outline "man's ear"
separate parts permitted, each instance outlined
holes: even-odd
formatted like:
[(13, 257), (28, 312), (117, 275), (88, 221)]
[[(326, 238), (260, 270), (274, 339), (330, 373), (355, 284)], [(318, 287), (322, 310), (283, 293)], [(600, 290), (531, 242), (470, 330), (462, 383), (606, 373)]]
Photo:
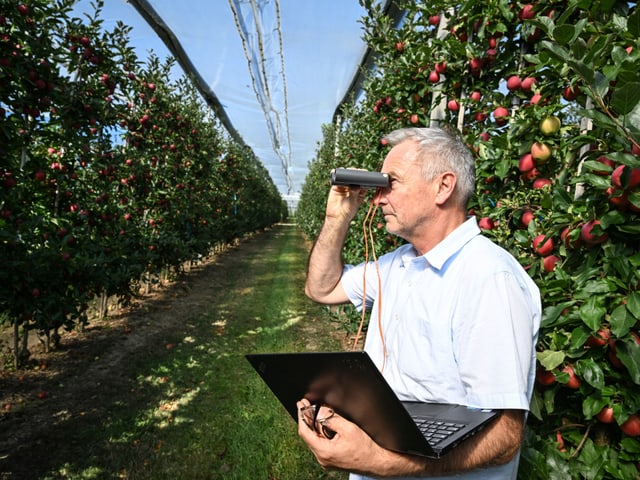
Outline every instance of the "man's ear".
[(440, 175), (440, 176), (436, 198), (436, 204), (442, 205), (448, 201), (453, 195), (456, 183), (456, 175), (452, 172), (446, 172)]

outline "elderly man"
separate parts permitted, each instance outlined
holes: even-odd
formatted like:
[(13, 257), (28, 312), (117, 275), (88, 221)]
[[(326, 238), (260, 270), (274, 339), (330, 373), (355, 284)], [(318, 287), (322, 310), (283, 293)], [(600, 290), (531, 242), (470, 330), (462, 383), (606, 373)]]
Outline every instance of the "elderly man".
[[(374, 199), (383, 214), (387, 231), (404, 239), (408, 243), (378, 259), (378, 268), (343, 264), (341, 254), (349, 226), (365, 198), (365, 189), (333, 186), (329, 194), (324, 223), (310, 255), (305, 292), (312, 300), (325, 304), (353, 303), (358, 309), (372, 309), (365, 348), (401, 400), (449, 403), (502, 410), (498, 419), (439, 460), (391, 452), (381, 447), (356, 425), (336, 415), (324, 424), (337, 433), (329, 438), (310, 429), (300, 419), (298, 432), (323, 467), (350, 471), (352, 480), (370, 477), (416, 478), (453, 476), (457, 479), (516, 479), (520, 447), (534, 381), (535, 349), (541, 313), (539, 290), (520, 264), (507, 252), (480, 234), (475, 218), (466, 216), (475, 183), (474, 157), (467, 147), (455, 136), (440, 128), (411, 128), (394, 131), (385, 138), (392, 147), (381, 170), (389, 175), (390, 186), (377, 191)], [(299, 409), (309, 404), (305, 398), (298, 403)]]

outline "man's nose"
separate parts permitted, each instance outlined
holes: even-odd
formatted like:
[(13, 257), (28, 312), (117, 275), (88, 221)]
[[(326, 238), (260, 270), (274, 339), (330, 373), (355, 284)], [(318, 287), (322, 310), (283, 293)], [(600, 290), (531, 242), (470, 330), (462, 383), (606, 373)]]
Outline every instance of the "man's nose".
[(382, 204), (386, 204), (386, 192), (387, 188), (384, 188), (380, 187), (378, 188), (377, 188), (374, 195), (372, 199), (372, 203), (377, 206)]

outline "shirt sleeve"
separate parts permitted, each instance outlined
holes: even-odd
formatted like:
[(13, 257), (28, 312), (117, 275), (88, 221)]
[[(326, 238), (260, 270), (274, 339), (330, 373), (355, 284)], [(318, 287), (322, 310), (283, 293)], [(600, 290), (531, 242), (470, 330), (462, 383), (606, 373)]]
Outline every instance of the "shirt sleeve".
[(352, 265), (345, 265), (341, 280), (342, 287), (352, 303), (358, 311), (362, 311), (363, 308), (370, 309), (373, 303), (373, 299), (375, 298), (376, 292), (372, 291), (375, 286), (370, 280), (365, 286), (365, 277), (370, 270), (375, 267), (370, 263), (362, 263), (356, 266)]

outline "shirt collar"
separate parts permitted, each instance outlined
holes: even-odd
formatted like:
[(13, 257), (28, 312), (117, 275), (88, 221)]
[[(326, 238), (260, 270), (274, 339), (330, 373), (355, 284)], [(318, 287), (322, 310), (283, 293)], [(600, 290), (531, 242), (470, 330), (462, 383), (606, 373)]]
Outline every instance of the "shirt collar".
[(446, 261), (456, 254), (463, 246), (473, 238), (481, 233), (475, 216), (471, 216), (431, 250), (423, 255), (427, 263), (438, 270), (442, 269)]

